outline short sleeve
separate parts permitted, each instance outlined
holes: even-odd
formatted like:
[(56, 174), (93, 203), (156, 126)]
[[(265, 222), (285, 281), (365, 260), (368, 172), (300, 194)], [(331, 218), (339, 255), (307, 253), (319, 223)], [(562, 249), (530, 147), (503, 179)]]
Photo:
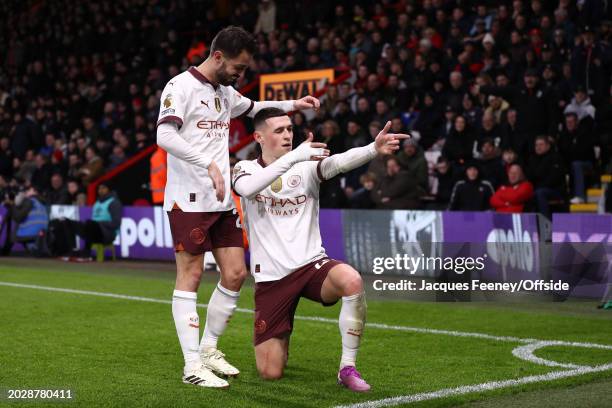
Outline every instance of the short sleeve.
[(229, 90), (231, 97), (232, 102), (231, 107), (231, 118), (235, 118), (241, 116), (247, 115), (253, 108), (254, 102), (248, 98), (242, 95), (232, 87), (229, 87)]
[(157, 127), (161, 124), (170, 122), (177, 123), (179, 128), (182, 126), (185, 112), (186, 100), (184, 93), (181, 88), (176, 79), (172, 79), (165, 87), (162, 93), (160, 104), (160, 111), (157, 123)]

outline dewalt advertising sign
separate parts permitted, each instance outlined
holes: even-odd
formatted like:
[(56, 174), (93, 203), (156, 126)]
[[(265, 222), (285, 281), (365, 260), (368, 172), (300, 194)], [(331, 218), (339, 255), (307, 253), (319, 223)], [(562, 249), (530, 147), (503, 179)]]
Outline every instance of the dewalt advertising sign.
[(260, 80), (260, 100), (286, 100), (299, 99), (308, 95), (313, 95), (318, 91), (334, 80), (334, 69), (323, 69), (319, 70), (300, 71), (287, 73), (261, 75)]

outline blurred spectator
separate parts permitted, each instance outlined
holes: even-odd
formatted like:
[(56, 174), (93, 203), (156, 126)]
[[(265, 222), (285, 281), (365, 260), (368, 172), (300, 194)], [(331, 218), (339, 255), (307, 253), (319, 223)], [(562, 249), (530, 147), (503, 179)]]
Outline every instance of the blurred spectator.
[(501, 186), (490, 199), (490, 204), (497, 212), (514, 213), (520, 213), (524, 211), (527, 203), (533, 198), (534, 194), (533, 185), (526, 179), (522, 168), (519, 164), (515, 163), (508, 168), (508, 184)]
[(118, 145), (115, 145), (112, 150), (112, 154), (109, 157), (109, 162), (108, 169), (112, 169), (118, 166), (124, 162), (125, 162), (127, 158), (125, 153), (122, 147)]
[(428, 172), (428, 165), (423, 152), (417, 141), (412, 138), (404, 140), (403, 147), (397, 156), (397, 159), (402, 169), (406, 172), (406, 176), (415, 180), (419, 187), (425, 191), (429, 191)]
[(415, 209), (420, 208), (420, 198), (424, 193), (420, 188), (414, 179), (410, 178), (406, 171), (402, 170), (397, 158), (394, 156), (389, 156), (386, 161), (386, 174), (380, 181), (374, 190), (371, 191), (372, 199), (377, 208), (392, 209)]
[(493, 140), (489, 138), (485, 138), (481, 144), (480, 159), (478, 159), (478, 164), (481, 171), (481, 175), (482, 179), (488, 181), (495, 189), (505, 181), (505, 171), (500, 157), (499, 156)]
[(455, 182), (456, 182), (456, 178), (454, 174), (453, 169), (448, 161), (444, 156), (440, 156), (437, 161), (434, 172), (435, 182), (435, 186), (431, 193), (435, 196), (436, 209), (447, 209)]
[(80, 186), (77, 180), (72, 179), (67, 181), (67, 189), (69, 196), (70, 204), (77, 205), (86, 205), (86, 195), (84, 191)]
[(31, 186), (26, 190), (16, 195), (12, 209), (12, 218), (16, 225), (13, 238), (14, 242), (22, 243), (28, 251), (36, 255), (41, 256), (45, 254), (45, 233), (48, 226), (49, 220), (45, 204), (35, 187)]
[(50, 188), (45, 194), (45, 200), (48, 205), (67, 205), (72, 204), (68, 190), (64, 183), (63, 176), (59, 173), (52, 173), (50, 180)]
[(538, 136), (535, 141), (535, 154), (530, 159), (528, 166), (528, 179), (533, 183), (535, 190), (535, 197), (538, 211), (550, 219), (551, 216), (549, 201), (554, 200), (564, 200), (566, 195), (565, 192), (565, 173), (562, 159), (559, 154), (552, 150), (550, 140), (545, 136)]
[(91, 250), (92, 244), (96, 243), (109, 244), (113, 242), (120, 228), (122, 216), (122, 206), (115, 193), (110, 190), (108, 184), (103, 182), (98, 185), (97, 195), (97, 199), (92, 209), (92, 219), (82, 222), (67, 220), (71, 227), (74, 233), (85, 240), (84, 248), (79, 255), (85, 258), (91, 257)]
[(420, 142), (424, 149), (427, 149), (434, 144), (438, 137), (438, 127), (442, 119), (441, 115), (434, 103), (434, 99), (431, 93), (426, 93), (423, 98), (423, 104), (418, 117), (413, 126), (413, 130), (418, 131), (421, 136)]
[(551, 116), (552, 102), (549, 96), (538, 85), (538, 74), (535, 68), (530, 68), (525, 71), (523, 83), (522, 87), (515, 87), (509, 86), (505, 87), (489, 86), (479, 87), (480, 92), (502, 97), (513, 104), (517, 110), (517, 130), (520, 132), (532, 137), (539, 134), (547, 133), (554, 124), (549, 119)]
[(375, 175), (372, 173), (366, 173), (361, 175), (360, 180), (361, 187), (354, 191), (349, 198), (349, 203), (351, 208), (360, 209), (365, 209), (374, 208), (375, 204), (372, 198), (372, 192), (376, 186), (377, 182)]
[(104, 169), (102, 159), (98, 155), (96, 150), (94, 147), (88, 146), (85, 150), (85, 164), (79, 169), (78, 173), (81, 178), (83, 185), (86, 186), (92, 181), (96, 179), (101, 176)]
[(582, 86), (577, 87), (573, 98), (570, 104), (565, 107), (564, 114), (573, 113), (577, 116), (579, 121), (583, 119), (588, 116), (592, 119), (595, 119), (595, 115), (596, 109), (591, 103), (590, 99)]
[(30, 183), (36, 187), (37, 191), (47, 191), (50, 187), (50, 180), (53, 170), (60, 170), (58, 169), (53, 169), (53, 166), (49, 162), (49, 157), (40, 153), (35, 156), (35, 168), (31, 176)]
[(502, 98), (494, 95), (489, 95), (488, 100), (489, 106), (485, 110), (484, 115), (492, 115), (497, 125), (501, 124), (506, 117), (506, 113), (510, 107), (508, 102)]
[(589, 115), (579, 123), (579, 118), (575, 112), (566, 113), (564, 128), (560, 134), (558, 139), (559, 149), (565, 161), (565, 165), (571, 169), (574, 197), (569, 201), (572, 203), (582, 203), (586, 201), (585, 173), (592, 172), (594, 168), (595, 158), (594, 150), (596, 141), (593, 136), (592, 127), (588, 125), (592, 120)]
[(512, 108), (507, 111), (506, 122), (502, 125), (502, 129), (501, 133), (502, 137), (501, 144), (501, 149), (510, 149), (524, 158), (528, 156), (531, 148), (529, 144), (529, 141), (526, 133), (524, 133), (517, 128), (517, 111)]
[(442, 154), (455, 164), (461, 164), (472, 158), (472, 152), (476, 143), (476, 138), (468, 126), (464, 117), (462, 116), (457, 116), (454, 121), (454, 126), (447, 138), (442, 151)]
[[(477, 138), (480, 143), (487, 139), (492, 141), (494, 146), (499, 146), (501, 143), (501, 135), (498, 126), (492, 113), (482, 115), (481, 127)], [(478, 154), (473, 155), (476, 157)]]
[(464, 179), (456, 182), (453, 188), (448, 209), (451, 211), (483, 211), (490, 208), (489, 201), (494, 192), (492, 185), (487, 181), (481, 180), (479, 169), (475, 162), (469, 162), (465, 168), (465, 175)]
[(579, 38), (577, 47), (573, 51), (571, 58), (571, 70), (576, 84), (583, 87), (586, 92), (600, 98), (610, 86), (609, 72), (610, 66), (610, 58), (609, 51), (606, 46), (596, 39), (593, 27), (588, 23), (582, 28), (582, 34)]
[(272, 33), (276, 27), (276, 6), (274, 1), (270, 0), (261, 0), (258, 9), (258, 17), (254, 29), (254, 33), (262, 32), (266, 34)]

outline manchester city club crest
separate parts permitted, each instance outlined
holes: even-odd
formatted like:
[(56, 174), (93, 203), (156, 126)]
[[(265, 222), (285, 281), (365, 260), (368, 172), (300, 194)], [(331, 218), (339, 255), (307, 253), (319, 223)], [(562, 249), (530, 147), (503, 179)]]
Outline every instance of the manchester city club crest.
[(301, 177), (298, 175), (294, 175), (290, 176), (287, 182), (288, 186), (292, 188), (296, 187), (300, 184), (301, 180)]
[(215, 107), (217, 111), (217, 112), (221, 112), (221, 101), (219, 97), (215, 97)]

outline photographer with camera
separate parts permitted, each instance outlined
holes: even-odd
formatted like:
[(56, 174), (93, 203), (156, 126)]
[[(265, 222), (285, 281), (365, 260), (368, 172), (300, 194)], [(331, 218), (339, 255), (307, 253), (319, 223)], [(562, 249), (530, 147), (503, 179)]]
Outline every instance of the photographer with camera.
[[(46, 254), (46, 246), (45, 241), (49, 220), (48, 212), (43, 199), (39, 195), (35, 186), (22, 188), (16, 195), (10, 188), (5, 190), (4, 204), (7, 209), (6, 223), (7, 227), (5, 244), (3, 248), (3, 255), (8, 255), (10, 252), (14, 243), (22, 243), (28, 252), (37, 256), (42, 256)], [(15, 231), (11, 234), (11, 224), (13, 221), (16, 225)]]

